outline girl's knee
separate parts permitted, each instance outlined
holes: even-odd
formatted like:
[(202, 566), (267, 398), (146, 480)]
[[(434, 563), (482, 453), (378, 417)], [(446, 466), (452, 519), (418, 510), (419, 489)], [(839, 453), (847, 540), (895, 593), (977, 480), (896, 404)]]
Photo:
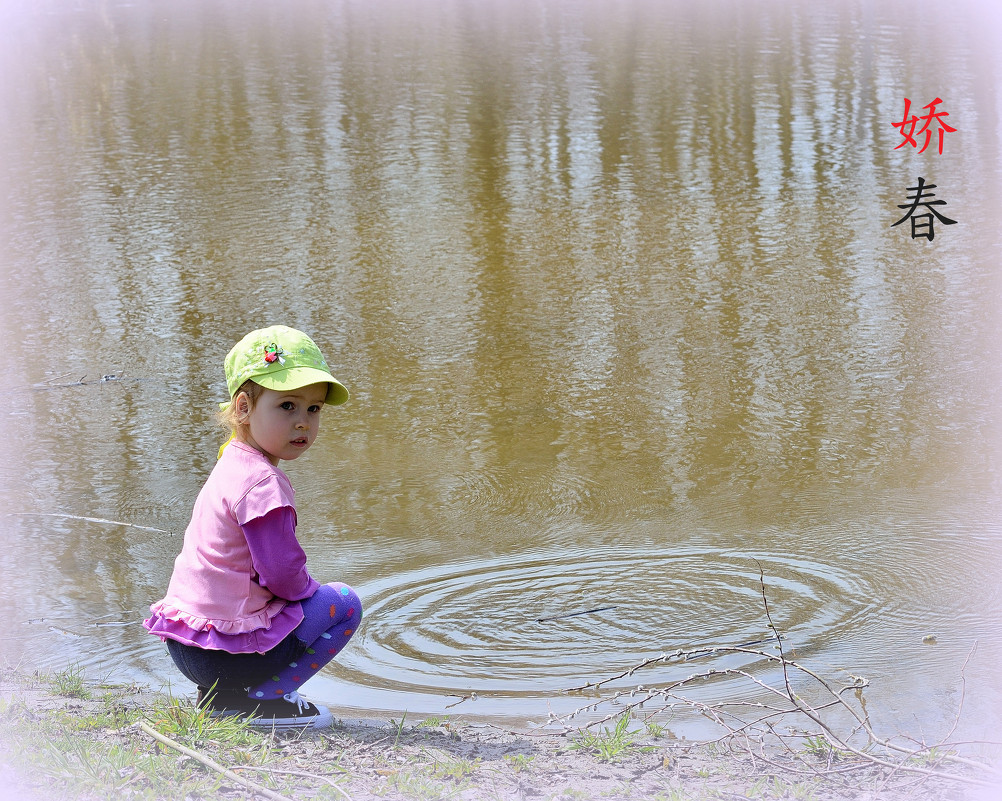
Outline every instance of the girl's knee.
[(352, 588), (340, 582), (332, 582), (321, 586), (313, 596), (302, 603), (305, 618), (311, 621), (310, 626), (321, 626), (316, 632), (323, 631), (340, 622), (351, 623), (353, 628), (357, 627), (362, 615), (362, 608), (360, 600)]
[(335, 617), (335, 606), (345, 610), (344, 614), (353, 617), (357, 620), (361, 619), (362, 611), (362, 605), (359, 597), (351, 587), (345, 584), (338, 582), (332, 582), (323, 586), (329, 588), (336, 598), (331, 604), (331, 618)]

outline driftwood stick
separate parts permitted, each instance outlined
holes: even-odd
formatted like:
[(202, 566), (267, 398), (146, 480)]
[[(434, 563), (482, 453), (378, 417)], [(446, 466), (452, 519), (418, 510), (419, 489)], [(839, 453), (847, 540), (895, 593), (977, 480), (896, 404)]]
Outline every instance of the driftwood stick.
[(145, 721), (140, 721), (139, 725), (142, 730), (159, 742), (181, 753), (194, 759), (203, 765), (246, 788), (276, 801), (291, 801), (293, 800), (258, 784), (218, 764), (208, 757), (198, 752), (188, 748), (158, 732)]

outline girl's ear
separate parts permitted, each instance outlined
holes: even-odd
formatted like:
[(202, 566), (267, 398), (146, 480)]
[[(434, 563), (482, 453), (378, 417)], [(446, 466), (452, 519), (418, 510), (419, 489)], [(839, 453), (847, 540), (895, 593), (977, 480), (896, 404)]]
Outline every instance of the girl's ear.
[(240, 423), (244, 423), (249, 415), (251, 410), (251, 402), (247, 393), (242, 391), (233, 399), (233, 407), (236, 420)]

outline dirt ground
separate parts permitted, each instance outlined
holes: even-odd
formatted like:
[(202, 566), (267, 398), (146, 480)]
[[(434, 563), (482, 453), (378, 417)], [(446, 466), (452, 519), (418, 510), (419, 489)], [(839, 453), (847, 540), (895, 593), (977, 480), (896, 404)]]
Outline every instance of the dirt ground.
[[(452, 719), (401, 724), (391, 720), (341, 719), (330, 730), (313, 734), (274, 737), (272, 752), (264, 767), (237, 769), (237, 775), (273, 788), (280, 796), (291, 799), (334, 798), (367, 801), (374, 799), (458, 799), (462, 801), (548, 801), (552, 800), (681, 801), (688, 799), (819, 799), (825, 801), (992, 801), (1002, 798), (1002, 788), (979, 787), (933, 777), (926, 778), (808, 753), (757, 755), (737, 740), (727, 744), (692, 744), (644, 733), (611, 758), (595, 748), (585, 747), (579, 735), (512, 729), (492, 724)], [(19, 742), (0, 742), (0, 799), (7, 801), (49, 801), (53, 798), (99, 798), (103, 801), (142, 796), (122, 790), (116, 795), (69, 795), (50, 769), (26, 770), (23, 759), (13, 758)], [(93, 717), (108, 701), (65, 698), (44, 689), (6, 687), (0, 688), (0, 716), (15, 708), (31, 710), (27, 726), (53, 716), (62, 720)], [(121, 728), (87, 728), (72, 735), (107, 745), (126, 745), (137, 755), (168, 753), (180, 763), (193, 758), (155, 741), (138, 721)], [(211, 798), (267, 798), (223, 777)], [(122, 688), (119, 702), (132, 708), (147, 709), (155, 700), (139, 692)], [(188, 794), (179, 788), (178, 801), (210, 797)]]

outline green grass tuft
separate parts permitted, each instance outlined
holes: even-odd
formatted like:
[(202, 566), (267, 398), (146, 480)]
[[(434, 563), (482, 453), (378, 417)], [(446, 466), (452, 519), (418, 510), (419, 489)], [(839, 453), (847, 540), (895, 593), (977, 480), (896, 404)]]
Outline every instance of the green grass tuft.
[(570, 748), (590, 753), (603, 762), (613, 762), (635, 752), (648, 752), (655, 749), (649, 746), (642, 746), (637, 743), (640, 733), (630, 729), (630, 714), (623, 714), (618, 719), (614, 728), (603, 727), (602, 731), (598, 733), (587, 730), (580, 732), (575, 738)]

